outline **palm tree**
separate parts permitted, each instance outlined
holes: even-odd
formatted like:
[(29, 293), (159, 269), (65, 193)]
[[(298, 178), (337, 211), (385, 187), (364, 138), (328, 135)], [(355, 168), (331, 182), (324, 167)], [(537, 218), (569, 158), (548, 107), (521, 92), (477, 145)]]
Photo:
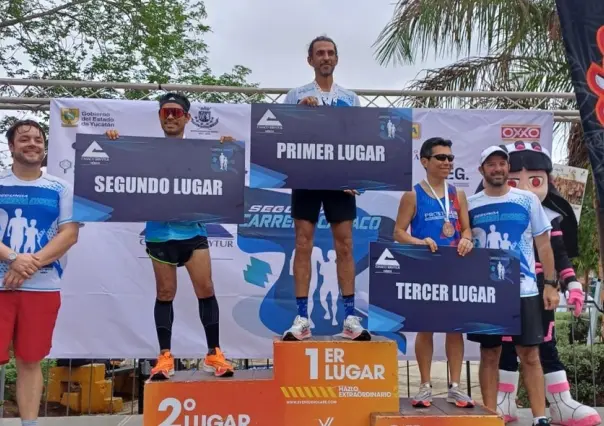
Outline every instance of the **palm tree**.
[[(423, 61), (431, 54), (441, 56), (455, 54), (457, 59), (454, 63), (440, 68), (427, 70), (424, 75), (411, 83), (411, 88), (419, 90), (456, 91), (568, 92), (574, 92), (557, 15), (555, 0), (398, 0), (392, 18), (379, 35), (374, 45), (378, 62), (383, 65), (413, 63), (418, 57)], [(539, 108), (544, 109), (578, 109), (574, 99), (560, 100), (489, 98), (475, 99), (463, 103), (451, 97), (408, 98), (409, 107), (461, 107), (491, 109)], [(567, 146), (568, 164), (576, 167), (589, 168), (588, 156), (583, 141), (581, 124), (573, 123), (567, 133)], [(582, 215), (581, 226), (595, 222)], [(473, 51), (481, 51), (481, 56), (470, 56)], [(584, 233), (595, 239), (594, 232)], [(587, 246), (597, 247), (597, 240)], [(586, 200), (596, 199), (593, 193)], [(590, 267), (598, 270), (596, 263)]]

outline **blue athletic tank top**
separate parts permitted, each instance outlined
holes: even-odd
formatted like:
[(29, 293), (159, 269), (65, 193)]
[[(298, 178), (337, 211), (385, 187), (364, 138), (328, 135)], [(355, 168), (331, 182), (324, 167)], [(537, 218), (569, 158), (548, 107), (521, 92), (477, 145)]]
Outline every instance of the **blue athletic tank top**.
[[(455, 229), (455, 234), (449, 238), (444, 235), (442, 231), (445, 213), (437, 200), (424, 190), (422, 186), (418, 182), (414, 187), (416, 194), (416, 213), (410, 224), (412, 236), (419, 239), (432, 238), (437, 245), (448, 246), (457, 246), (461, 236), (461, 226), (458, 215), (460, 207), (456, 189), (453, 185), (448, 184), (449, 202), (449, 215), (450, 221)], [(444, 207), (445, 198), (443, 197), (441, 201)]]

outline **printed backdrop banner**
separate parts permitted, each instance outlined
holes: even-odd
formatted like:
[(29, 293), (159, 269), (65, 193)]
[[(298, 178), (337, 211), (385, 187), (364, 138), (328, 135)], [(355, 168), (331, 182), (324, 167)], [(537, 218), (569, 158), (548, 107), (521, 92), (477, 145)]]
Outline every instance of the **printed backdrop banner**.
[(222, 143), (218, 140), (211, 141), (195, 139), (176, 140), (172, 139), (130, 136), (122, 136), (117, 140), (110, 140), (103, 135), (76, 134), (75, 154), (74, 216), (77, 221), (88, 222), (193, 221), (235, 224), (243, 223), (243, 203), (245, 172), (244, 142)]
[[(62, 303), (50, 358), (154, 358), (158, 351), (153, 311), (156, 292), (151, 263), (144, 250), (144, 223), (87, 223), (81, 228), (79, 241), (66, 256)], [(292, 260), (295, 246), (293, 224), (290, 214), (290, 189), (256, 189), (247, 187), (245, 193), (244, 224), (238, 225), (208, 224), (213, 276), (221, 313), (221, 345), (230, 358), (272, 358), (272, 337), (288, 328), (296, 314), (293, 290)], [(422, 141), (431, 136), (444, 136), (453, 140), (456, 159), (450, 181), (468, 193), (474, 193), (481, 179), (477, 169), (480, 151), (489, 145), (507, 142), (509, 126), (519, 126), (551, 150), (554, 115), (541, 111), (413, 110), (413, 183), (425, 177), (418, 156)], [(122, 135), (162, 137), (156, 102), (88, 99), (53, 99), (51, 109), (48, 171), (73, 183), (76, 133), (101, 135), (113, 127)], [(357, 197), (357, 218), (354, 223), (354, 255), (356, 266), (357, 310), (367, 327), (369, 272), (369, 241), (391, 241), (397, 210), (403, 192), (369, 191)], [(312, 257), (312, 297), (309, 308), (317, 335), (340, 333), (344, 309), (338, 297), (334, 249), (328, 224), (322, 214), (318, 225)], [(227, 135), (245, 142), (246, 167), (249, 171), (251, 107), (247, 105), (192, 103), (192, 119), (186, 130), (186, 138), (215, 140)], [(194, 358), (205, 353), (205, 336), (199, 320), (197, 302), (186, 270), (179, 267), (173, 336), (173, 351), (180, 358)], [(379, 333), (397, 341), (400, 359), (414, 359), (415, 332)], [(436, 360), (445, 360), (444, 336), (437, 334), (434, 343)], [(479, 359), (478, 346), (466, 341), (466, 359)], [(249, 186), (249, 172), (245, 183)]]
[(475, 249), (464, 257), (458, 255), (456, 247), (442, 246), (433, 254), (427, 246), (371, 242), (370, 247), (369, 312), (369, 331), (396, 333), (410, 331), (423, 331), (453, 333), (473, 333), (507, 335), (520, 335), (520, 261), (515, 252), (490, 249)]
[(251, 153), (251, 188), (276, 188), (329, 190), (342, 189), (402, 191), (410, 190), (412, 179), (412, 109), (399, 108), (320, 108), (296, 105), (252, 104)]

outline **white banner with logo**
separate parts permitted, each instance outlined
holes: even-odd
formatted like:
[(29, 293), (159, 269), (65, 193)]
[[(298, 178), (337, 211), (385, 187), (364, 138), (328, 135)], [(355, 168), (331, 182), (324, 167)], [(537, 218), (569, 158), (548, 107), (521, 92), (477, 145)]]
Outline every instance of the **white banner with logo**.
[[(51, 358), (154, 358), (158, 349), (153, 312), (156, 292), (151, 263), (144, 250), (144, 224), (87, 223), (81, 228), (79, 242), (69, 252), (63, 281), (62, 304), (53, 341)], [(246, 196), (246, 223), (242, 225), (208, 225), (212, 262), (212, 274), (220, 309), (220, 340), (222, 348), (230, 358), (272, 358), (272, 339), (289, 327), (296, 313), (293, 291), (292, 261), (294, 245), (293, 222), (289, 214), (290, 200), (289, 190), (248, 189)], [(418, 156), (421, 143), (429, 137), (440, 136), (451, 139), (456, 160), (450, 180), (468, 194), (474, 193), (480, 181), (478, 166), (480, 150), (490, 145), (506, 143), (512, 140), (538, 141), (551, 150), (553, 134), (553, 114), (539, 111), (491, 111), (414, 109), (414, 183), (425, 177)], [(48, 171), (73, 183), (74, 145), (76, 133), (102, 134), (109, 129), (117, 129), (120, 134), (135, 136), (161, 136), (157, 102), (86, 99), (54, 99), (51, 104)], [(358, 216), (355, 222), (354, 255), (356, 262), (357, 309), (366, 326), (369, 240), (391, 239), (402, 192), (369, 192), (357, 197)], [(335, 258), (329, 227), (323, 216), (318, 225), (312, 258), (311, 301), (309, 305), (316, 335), (331, 335), (341, 332), (343, 309), (339, 302)], [(249, 166), (250, 106), (243, 104), (193, 104), (185, 137), (215, 139), (226, 134), (246, 142), (246, 164)], [(174, 356), (182, 358), (200, 358), (206, 351), (205, 338), (198, 314), (198, 304), (185, 268), (179, 268), (172, 345)], [(399, 333), (389, 336), (398, 342), (400, 359), (414, 359), (414, 333)], [(445, 360), (444, 336), (436, 334), (434, 360)], [(475, 360), (479, 357), (477, 344), (466, 342), (466, 359)]]

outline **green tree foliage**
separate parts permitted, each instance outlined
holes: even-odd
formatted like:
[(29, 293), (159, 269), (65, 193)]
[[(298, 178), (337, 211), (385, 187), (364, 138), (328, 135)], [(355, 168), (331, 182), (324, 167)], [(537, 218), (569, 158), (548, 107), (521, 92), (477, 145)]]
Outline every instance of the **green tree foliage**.
[[(257, 87), (247, 81), (252, 70), (238, 64), (228, 73), (214, 75), (208, 65), (208, 48), (203, 37), (211, 30), (204, 22), (207, 16), (203, 2), (194, 0), (0, 0), (0, 75), (17, 78), (109, 82)], [(133, 89), (116, 90), (103, 87), (87, 88), (71, 88), (55, 87), (42, 90), (33, 86), (24, 90), (19, 96), (39, 98), (68, 97), (86, 97), (116, 99), (155, 99), (159, 93)], [(209, 91), (188, 93), (192, 99), (207, 102), (239, 102), (260, 101), (260, 96), (250, 97), (238, 93), (224, 94)], [(8, 115), (0, 123), (0, 133), (4, 131), (16, 118)], [(14, 96), (7, 87), (0, 86), (0, 96)], [(40, 113), (42, 121), (47, 122), (47, 113)]]

